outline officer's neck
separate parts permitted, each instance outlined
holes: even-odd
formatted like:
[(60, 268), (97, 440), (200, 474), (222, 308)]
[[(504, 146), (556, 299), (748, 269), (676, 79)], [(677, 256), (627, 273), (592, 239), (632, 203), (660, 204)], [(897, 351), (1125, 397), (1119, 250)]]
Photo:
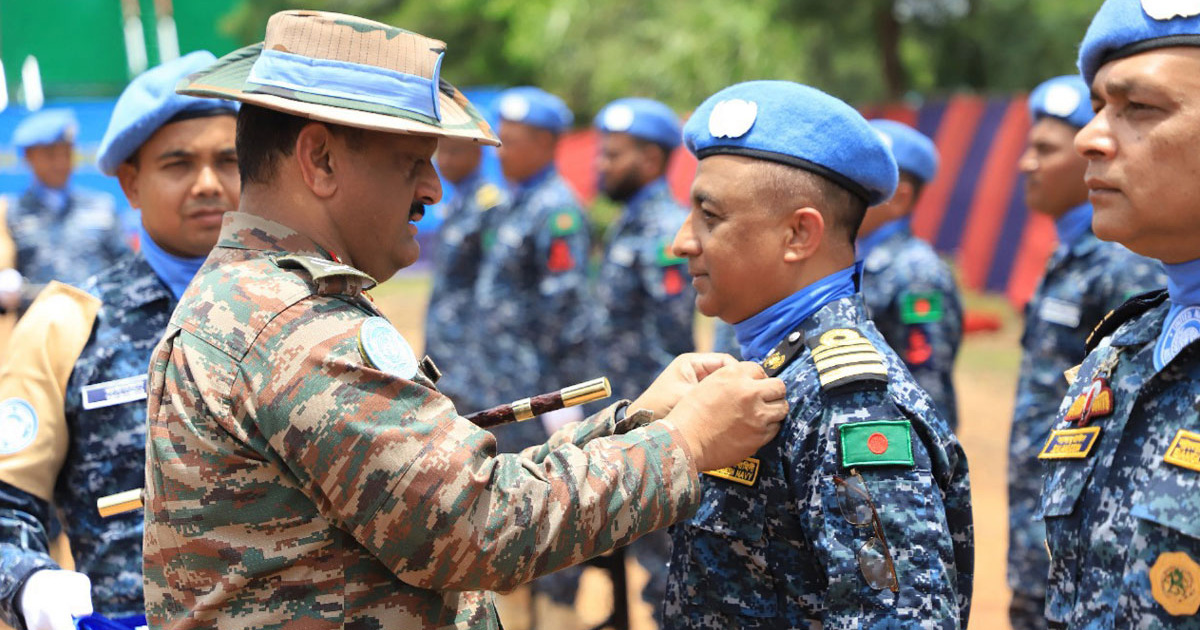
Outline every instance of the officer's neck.
[(321, 201), (312, 195), (302, 181), (297, 182), (289, 181), (296, 175), (282, 168), (276, 172), (274, 180), (268, 183), (244, 185), (242, 189), (239, 210), (280, 224), (308, 238), (320, 247), (334, 254), (342, 262), (353, 267), (354, 263), (349, 249), (345, 244), (332, 214)]

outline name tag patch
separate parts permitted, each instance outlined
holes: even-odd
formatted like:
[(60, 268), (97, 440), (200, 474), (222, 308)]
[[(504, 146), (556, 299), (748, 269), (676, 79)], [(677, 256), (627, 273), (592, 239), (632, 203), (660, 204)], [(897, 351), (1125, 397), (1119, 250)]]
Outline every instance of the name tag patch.
[(131, 377), (84, 386), (81, 391), (82, 405), (85, 410), (89, 410), (122, 404), (130, 402), (143, 400), (147, 399), (148, 375), (143, 374)]
[(1100, 427), (1085, 427), (1083, 428), (1054, 430), (1038, 457), (1040, 459), (1082, 459), (1087, 457), (1094, 446), (1100, 432)]
[(1039, 310), (1039, 317), (1045, 321), (1073, 328), (1079, 325), (1081, 317), (1081, 307), (1076, 304), (1053, 298), (1045, 298)]
[(760, 460), (753, 457), (749, 457), (734, 466), (710, 471), (705, 471), (704, 474), (723, 479), (747, 486), (752, 486), (756, 483), (759, 471), (760, 464)]
[(1191, 470), (1200, 471), (1200, 433), (1179, 429), (1164, 457), (1164, 461)]

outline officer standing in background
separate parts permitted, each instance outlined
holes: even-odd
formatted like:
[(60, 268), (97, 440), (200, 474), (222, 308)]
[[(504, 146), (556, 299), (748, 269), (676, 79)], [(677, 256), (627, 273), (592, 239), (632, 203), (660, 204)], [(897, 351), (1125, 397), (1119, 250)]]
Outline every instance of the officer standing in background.
[(672, 529), (674, 543), (664, 618), (666, 628), (966, 628), (972, 592), (973, 539), (966, 457), (951, 430), (870, 320), (858, 287), (854, 242), (866, 208), (892, 197), (898, 178), (896, 163), (884, 141), (852, 107), (811, 87), (780, 81), (756, 81), (729, 86), (702, 103), (684, 126), (684, 142), (699, 160), (689, 218), (675, 238), (674, 252), (687, 258), (701, 313), (735, 323), (742, 354), (785, 382), (790, 409), (777, 439), (733, 467), (705, 473), (699, 513)]
[[(486, 342), (473, 364), (486, 367), (478, 374), (482, 399), (493, 405), (538, 393), (552, 391), (599, 374), (587, 369), (589, 315), (583, 305), (588, 303), (587, 280), (589, 229), (578, 199), (556, 169), (554, 162), (559, 136), (569, 129), (574, 117), (561, 99), (535, 87), (516, 87), (501, 92), (498, 102), (500, 119), (498, 156), (503, 174), (510, 186), (510, 203), (500, 212), (489, 212), (486, 252), (479, 273), (476, 302)], [(494, 432), (501, 452), (513, 452), (544, 441), (547, 433), (537, 422), (498, 427)], [(558, 418), (577, 419), (578, 409), (567, 409)]]
[(443, 206), (444, 219), (437, 233), (437, 247), (434, 259), (431, 293), (425, 321), (425, 353), (437, 362), (443, 374), (438, 383), (439, 390), (454, 402), (456, 407), (468, 411), (478, 411), (502, 402), (482, 397), (476, 364), (462, 358), (475, 356), (487, 341), (481, 332), (483, 312), (475, 306), (475, 287), (484, 249), (484, 227), (492, 210), (506, 203), (506, 193), (496, 183), (489, 181), (480, 169), (483, 153), (481, 145), (468, 140), (446, 139), (439, 143), (435, 158), (440, 175), (454, 185), (455, 196)]
[(1045, 525), (1035, 517), (1042, 486), (1042, 465), (1036, 458), (1046, 440), (1068, 385), (1062, 373), (1082, 360), (1086, 338), (1103, 316), (1133, 295), (1164, 286), (1165, 279), (1160, 263), (1138, 256), (1119, 244), (1101, 241), (1092, 231), (1092, 210), (1085, 181), (1086, 160), (1076, 153), (1073, 142), (1076, 132), (1093, 118), (1088, 86), (1076, 75), (1053, 78), (1036, 87), (1028, 101), (1033, 122), (1019, 166), (1025, 177), (1026, 206), (1055, 220), (1059, 243), (1026, 310), (1022, 360), (1009, 443), (1009, 521), (1008, 583), (1013, 592), (1009, 618), (1015, 630), (1045, 628), (1045, 583), (1049, 562), (1045, 549)]
[[(176, 82), (216, 59), (202, 50), (152, 69), (134, 79), (118, 99), (97, 157), (101, 171), (117, 177), (131, 205), (141, 210), (141, 253), (126, 253), (116, 265), (87, 280), (80, 289), (53, 281), (37, 298), (18, 325), (0, 369), (0, 569), (0, 618), (16, 628), (31, 630), (73, 630), (72, 616), (95, 612), (114, 618), (142, 616), (142, 515), (136, 512), (100, 519), (96, 499), (144, 485), (146, 371), (151, 350), (161, 336), (177, 300), (215, 242), (223, 213), (237, 207), (239, 188), (234, 140), (235, 103), (176, 95)], [(77, 572), (60, 570), (48, 554), (47, 523), (54, 508), (62, 510)]]
[(108, 194), (71, 185), (74, 143), (78, 125), (72, 111), (64, 109), (51, 109), (32, 114), (20, 122), (13, 133), (12, 144), (21, 151), (33, 174), (33, 183), (21, 196), (7, 204), (5, 227), (16, 248), (15, 271), (20, 274), (0, 280), (0, 302), (9, 309), (26, 307), (42, 285), (54, 280), (78, 286), (90, 276), (113, 265), (128, 249), (124, 241), (112, 197)]
[[(494, 144), (497, 139), (469, 102), (439, 75), (445, 44), (417, 34), (349, 15), (289, 10), (270, 17), (263, 42), (234, 52), (189, 78), (181, 93), (240, 99), (237, 132), (238, 165), (243, 185), (239, 210), (227, 216), (217, 245), (182, 298), (150, 363), (146, 480), (145, 579), (149, 627), (211, 627), (498, 628), (492, 594), (619, 546), (695, 512), (699, 498), (698, 471), (730, 466), (772, 439), (786, 410), (783, 384), (755, 366), (716, 355), (684, 355), (632, 404), (623, 400), (584, 422), (572, 425), (523, 455), (496, 455), (495, 437), (461, 417), (433, 383), (433, 373), (363, 292), (417, 259), (416, 222), (442, 192), (431, 162), (441, 136)], [(477, 369), (506, 369), (505, 364), (476, 364)]]
[(1090, 92), (1095, 117), (1075, 135), (1075, 148), (1087, 161), (1085, 178), (1094, 210), (1094, 234), (1164, 263), (1168, 288), (1130, 300), (1103, 320), (1087, 341), (1087, 356), (1077, 370), (1039, 457), (1047, 465), (1039, 517), (1044, 516), (1051, 560), (1046, 612), (1051, 628), (1200, 628), (1200, 356), (1200, 178), (1200, 152), (1200, 5), (1170, 0), (1107, 0), (1097, 12), (1080, 46), (1079, 67)]

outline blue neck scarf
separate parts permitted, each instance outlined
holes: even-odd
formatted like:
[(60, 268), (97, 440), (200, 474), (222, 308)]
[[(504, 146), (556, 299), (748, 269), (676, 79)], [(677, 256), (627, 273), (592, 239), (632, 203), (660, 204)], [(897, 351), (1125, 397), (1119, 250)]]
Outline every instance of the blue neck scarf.
[[(1171, 305), (1157, 341), (1153, 358), (1156, 370), (1160, 370), (1193, 339), (1200, 335), (1200, 313), (1196, 307), (1200, 306), (1200, 259), (1183, 263), (1163, 265), (1167, 275), (1167, 287)], [(1180, 317), (1185, 311), (1189, 311), (1187, 317)]]
[(36, 198), (44, 205), (56, 213), (61, 213), (67, 206), (69, 199), (69, 192), (67, 187), (59, 188), (52, 188), (47, 186), (40, 181), (35, 179), (31, 186), (31, 189)]
[(904, 217), (884, 224), (871, 233), (862, 237), (857, 240), (858, 260), (865, 260), (873, 250), (890, 237), (897, 233), (908, 230), (911, 222), (910, 217)]
[(148, 234), (143, 226), (139, 226), (139, 240), (142, 255), (151, 268), (170, 290), (174, 297), (178, 300), (207, 257), (183, 258), (170, 254), (157, 245)]
[(829, 275), (806, 287), (755, 315), (733, 325), (743, 358), (747, 360), (760, 361), (795, 327), (818, 311), (823, 306), (835, 300), (854, 295), (858, 289), (858, 280), (861, 274), (861, 262)]
[(1085, 203), (1068, 211), (1056, 220), (1056, 231), (1060, 245), (1071, 247), (1091, 229), (1093, 209), (1090, 203)]

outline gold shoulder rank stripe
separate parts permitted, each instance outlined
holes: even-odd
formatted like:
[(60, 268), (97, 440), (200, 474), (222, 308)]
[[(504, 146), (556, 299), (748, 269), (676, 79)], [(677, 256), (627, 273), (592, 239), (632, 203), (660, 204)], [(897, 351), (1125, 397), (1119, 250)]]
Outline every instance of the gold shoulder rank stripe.
[(877, 380), (886, 380), (887, 372), (882, 356), (871, 342), (854, 329), (833, 329), (822, 334), (817, 345), (811, 352), (822, 388), (831, 388), (843, 383), (866, 379)]
[(1053, 430), (1038, 458), (1046, 460), (1055, 459), (1082, 459), (1087, 457), (1097, 441), (1100, 431), (1100, 427), (1086, 427), (1082, 428)]
[(1200, 433), (1179, 429), (1164, 457), (1164, 461), (1185, 468), (1196, 471), (1200, 471)]
[(705, 471), (704, 474), (723, 479), (747, 486), (754, 486), (757, 480), (760, 464), (760, 460), (753, 457), (749, 457), (734, 466), (710, 471)]

